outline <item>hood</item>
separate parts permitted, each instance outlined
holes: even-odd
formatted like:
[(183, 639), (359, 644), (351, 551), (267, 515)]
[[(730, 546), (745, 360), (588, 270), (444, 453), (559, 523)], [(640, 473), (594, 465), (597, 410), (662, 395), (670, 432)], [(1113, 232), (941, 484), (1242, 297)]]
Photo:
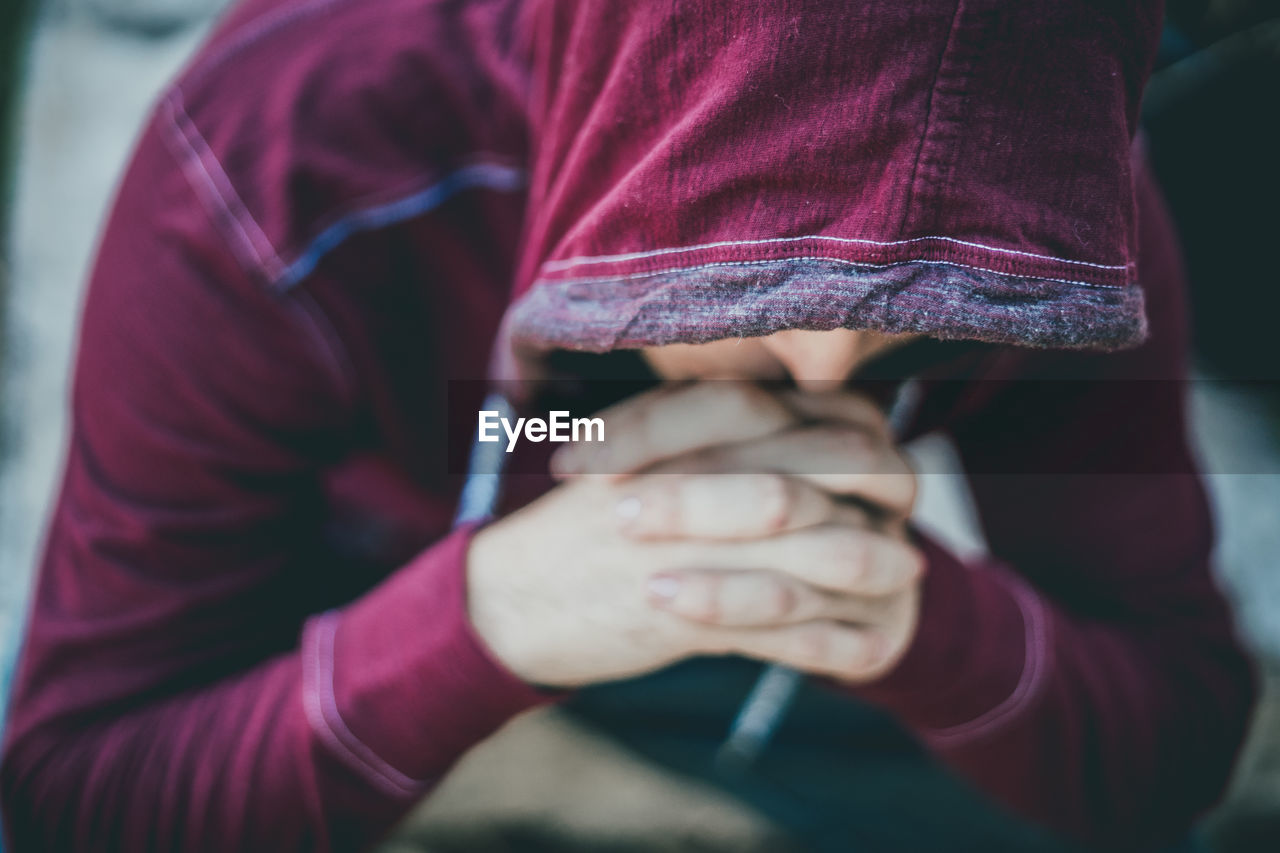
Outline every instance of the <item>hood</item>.
[(1098, 4), (1056, 0), (1010, 4), (778, 0), (761, 4), (707, 0), (696, 3), (545, 2), (536, 14), (529, 208), (513, 302), (506, 315), (495, 369), (500, 378), (528, 377), (549, 349), (595, 351), (768, 334), (785, 329), (870, 329), (1043, 347), (1114, 349), (1138, 344), (1146, 334), (1142, 293), (1137, 281), (1130, 152), (1140, 92), (1157, 42), (1159, 4)]

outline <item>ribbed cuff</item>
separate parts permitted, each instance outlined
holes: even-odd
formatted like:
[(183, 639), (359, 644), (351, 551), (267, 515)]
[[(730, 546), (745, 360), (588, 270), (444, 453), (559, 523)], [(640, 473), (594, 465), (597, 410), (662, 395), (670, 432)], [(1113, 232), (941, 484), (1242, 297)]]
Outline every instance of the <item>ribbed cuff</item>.
[(1049, 614), (1041, 598), (1023, 581), (1000, 567), (969, 568), (927, 536), (917, 532), (912, 535), (926, 558), (918, 632), (905, 656), (886, 676), (871, 684), (854, 688), (856, 694), (892, 712), (924, 739), (939, 746), (958, 745), (1011, 722), (1031, 706), (1045, 680), (1050, 661)]
[(457, 530), (420, 555), (366, 595), (341, 610), (318, 615), (309, 621), (303, 636), (304, 700), (310, 725), (324, 744), (370, 783), (391, 796), (420, 796), (461, 754), (519, 712), (553, 700), (557, 694), (542, 691), (517, 678), (498, 662), (475, 633), (466, 612), (466, 554), (475, 525)]

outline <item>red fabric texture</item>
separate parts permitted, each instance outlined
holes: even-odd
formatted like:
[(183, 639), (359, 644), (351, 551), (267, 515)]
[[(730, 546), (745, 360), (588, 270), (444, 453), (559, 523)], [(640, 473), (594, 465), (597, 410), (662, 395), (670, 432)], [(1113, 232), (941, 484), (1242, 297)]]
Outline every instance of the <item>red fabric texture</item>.
[[(465, 532), (447, 531), (459, 484), (446, 462), (464, 452), (446, 428), (447, 381), (486, 377), (505, 316), (503, 369), (527, 368), (548, 345), (578, 349), (839, 323), (1098, 349), (1146, 342), (1119, 354), (994, 347), (976, 379), (1078, 374), (1102, 379), (1183, 378), (1186, 334), (1171, 238), (1143, 178), (1135, 220), (1129, 138), (1159, 15), (1151, 6), (1081, 3), (673, 4), (250, 0), (236, 7), (158, 104), (119, 192), (95, 265), (80, 337), (68, 463), (35, 593), (0, 769), (0, 798), (12, 850), (348, 850), (377, 839), (471, 746), (518, 711), (548, 700), (491, 660), (465, 619)], [(1253, 697), (1251, 677), (1210, 574), (1211, 523), (1198, 477), (1184, 474), (972, 478), (993, 559), (972, 568), (926, 540), (929, 568), (920, 634), (901, 667), (860, 694), (894, 711), (953, 768), (1022, 814), (1095, 844), (1139, 850), (1175, 835), (1221, 791)], [(1051, 471), (1091, 458), (1106, 465), (1142, 457), (1153, 471), (1192, 472), (1180, 395), (1137, 401), (1102, 381), (1062, 410), (983, 388), (932, 415), (975, 471)], [(339, 481), (377, 489), (380, 515), (394, 519), (399, 569), (358, 572), (325, 541)]]
[(756, 5), (718, 2), (694, 4), (561, 4), (544, 30), (531, 101), (537, 152), (530, 178), (531, 219), (518, 279), (521, 292), (508, 324), (517, 349), (574, 348), (595, 350), (768, 333), (784, 328), (863, 328), (1055, 347), (1115, 348), (1137, 344), (1144, 334), (1141, 293), (1134, 285), (1132, 175), (1126, 150), (1135, 130), (1138, 98), (1160, 23), (1158, 4), (1028, 3), (795, 3)]

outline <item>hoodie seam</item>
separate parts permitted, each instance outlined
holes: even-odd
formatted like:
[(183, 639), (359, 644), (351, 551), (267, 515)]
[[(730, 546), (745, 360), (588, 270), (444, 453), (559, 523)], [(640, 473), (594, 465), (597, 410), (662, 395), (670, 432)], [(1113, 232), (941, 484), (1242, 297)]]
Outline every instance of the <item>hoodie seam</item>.
[[(223, 241), (220, 245), (251, 275), (264, 276), (269, 263), (255, 246), (249, 231), (233, 210), (234, 204), (225, 192), (219, 190), (218, 176), (227, 180), (210, 151), (181, 105), (181, 93), (176, 89), (160, 104), (170, 126), (157, 129), (192, 191), (203, 205), (213, 231)], [(358, 375), (348, 348), (324, 310), (310, 295), (299, 289), (291, 293), (296, 298), (288, 304), (291, 322), (310, 339), (325, 371), (333, 378), (343, 401), (348, 405), (354, 405), (359, 393)], [(184, 130), (184, 123), (191, 131)]]
[(431, 781), (412, 778), (395, 768), (355, 735), (344, 720), (337, 706), (334, 684), (334, 650), (339, 612), (331, 610), (317, 616), (310, 624), (304, 650), (303, 677), (303, 702), (305, 715), (312, 729), (330, 751), (359, 773), (368, 782), (384, 792), (400, 797), (420, 795)]
[(271, 242), (248, 211), (208, 143), (185, 108), (181, 90), (174, 88), (163, 103), (163, 111), (169, 123), (165, 137), (188, 181), (209, 210), (215, 226), (232, 245), (234, 253), (249, 270), (273, 280), (284, 273), (285, 267)]
[(953, 52), (964, 0), (957, 0), (945, 41), (934, 72), (933, 81), (929, 88), (920, 140), (912, 164), (910, 177), (906, 183), (906, 192), (898, 230), (899, 234), (908, 233), (908, 225), (917, 217), (913, 216), (916, 199), (922, 194), (917, 186), (923, 183), (920, 166), (930, 148), (929, 142), (933, 134), (935, 115), (935, 106), (940, 94), (939, 88), (948, 59)]
[(1107, 291), (1121, 291), (1126, 288), (1120, 286), (1099, 284), (1078, 280), (1031, 275), (1021, 275), (953, 261), (921, 259), (910, 259), (888, 263), (875, 263), (859, 262), (833, 256), (803, 255), (748, 261), (719, 261), (695, 265), (619, 274), (569, 278), (545, 278), (535, 281), (535, 285), (564, 285), (587, 284), (631, 280), (680, 272), (691, 272), (709, 268), (759, 266), (796, 261), (817, 261), (830, 262), (861, 269), (885, 269), (916, 264), (931, 266), (948, 266), (992, 274), (1011, 279), (1054, 282)]
[(469, 162), (442, 174), (435, 172), (435, 180), (423, 187), (419, 180), (415, 189), (371, 202), (367, 198), (338, 206), (322, 229), (308, 240), (287, 264), (240, 197), (214, 152), (185, 108), (181, 90), (175, 87), (160, 105), (169, 126), (159, 129), (188, 181), (209, 212), (215, 228), (229, 244), (234, 255), (247, 270), (263, 279), (269, 290), (286, 292), (306, 279), (325, 257), (356, 234), (380, 230), (431, 212), (468, 189), (486, 189), (499, 192), (517, 192), (527, 185), (527, 171), (497, 154), (483, 151), (468, 158)]
[(296, 255), (271, 282), (273, 289), (287, 291), (306, 279), (326, 256), (357, 234), (378, 231), (407, 221), (435, 210), (461, 193), (471, 189), (485, 189), (500, 192), (518, 192), (527, 185), (527, 171), (504, 160), (495, 154), (481, 153), (473, 156), (468, 164), (442, 174), (434, 173), (435, 180), (423, 186), (419, 180), (412, 191), (395, 194), (386, 200), (356, 202), (331, 214), (328, 224), (306, 242)]
[(866, 238), (851, 238), (828, 235), (801, 235), (800, 236), (718, 241), (679, 247), (670, 247), (611, 255), (577, 256), (548, 262), (542, 265), (543, 270), (549, 272), (561, 271), (578, 267), (615, 263), (704, 250), (729, 247), (783, 244), (810, 240), (844, 244), (892, 247), (930, 241), (944, 242), (969, 248), (1033, 259), (1114, 271), (1128, 270), (1127, 264), (1105, 264), (999, 247), (942, 235), (928, 235), (904, 239), (885, 241)]
[(444, 173), (434, 172), (435, 180), (424, 186), (418, 180), (414, 189), (372, 202), (366, 198), (336, 208), (320, 231), (308, 240), (287, 264), (240, 197), (214, 152), (185, 108), (181, 90), (175, 87), (160, 105), (168, 125), (159, 129), (188, 181), (209, 212), (215, 228), (229, 244), (234, 255), (249, 272), (262, 278), (269, 289), (285, 293), (305, 280), (324, 258), (356, 234), (380, 230), (431, 212), (469, 189), (486, 189), (499, 192), (518, 192), (527, 186), (527, 171), (499, 155), (488, 152), (475, 153), (466, 164)]
[(359, 392), (358, 374), (348, 347), (325, 310), (308, 290), (299, 287), (290, 294), (300, 324), (305, 326), (321, 356), (327, 364), (347, 406), (355, 407)]
[(1024, 646), (1023, 665), (1017, 683), (1006, 698), (987, 711), (968, 721), (947, 727), (926, 729), (921, 733), (934, 745), (940, 747), (957, 747), (999, 731), (1021, 718), (1043, 692), (1052, 666), (1052, 617), (1041, 597), (1021, 578), (994, 571), (990, 575), (1007, 589), (1017, 606), (1024, 625)]

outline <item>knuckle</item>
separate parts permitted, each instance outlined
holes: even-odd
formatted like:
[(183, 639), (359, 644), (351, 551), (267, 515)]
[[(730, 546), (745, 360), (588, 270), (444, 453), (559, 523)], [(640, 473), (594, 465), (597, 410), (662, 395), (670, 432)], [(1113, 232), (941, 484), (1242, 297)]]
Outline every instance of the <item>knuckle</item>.
[(860, 414), (870, 431), (879, 437), (888, 436), (891, 432), (891, 427), (887, 410), (866, 396), (861, 396), (859, 401), (860, 405)]
[(785, 407), (770, 393), (756, 385), (744, 383), (731, 383), (725, 390), (725, 403), (739, 411), (742, 418), (772, 422), (782, 420), (786, 415)]
[(865, 678), (874, 673), (881, 656), (877, 634), (869, 631), (866, 635), (850, 642), (842, 655), (837, 667), (837, 671), (840, 676), (850, 679)]
[(825, 438), (831, 448), (846, 455), (859, 456), (869, 456), (882, 450), (884, 446), (882, 439), (876, 432), (865, 427), (852, 425), (841, 424), (823, 427)]
[(917, 549), (905, 543), (889, 540), (889, 544), (879, 556), (884, 565), (883, 570), (876, 573), (880, 577), (875, 591), (884, 594), (895, 593), (907, 588), (918, 582), (924, 573), (925, 568), (923, 556)]
[(646, 533), (658, 535), (678, 533), (683, 514), (681, 511), (683, 498), (681, 485), (675, 478), (649, 479), (641, 483), (634, 496), (636, 500), (632, 525)]
[(834, 567), (833, 575), (837, 585), (844, 589), (854, 590), (860, 587), (866, 580), (870, 570), (870, 550), (868, 538), (858, 530), (840, 529), (831, 534), (827, 546), (827, 558)]
[(869, 677), (877, 677), (887, 672), (893, 661), (891, 651), (892, 645), (888, 637), (882, 631), (876, 630), (867, 633), (864, 638), (862, 655), (865, 662), (863, 668), (864, 674)]
[(857, 457), (864, 452), (865, 444), (865, 433), (861, 430), (841, 425), (821, 424), (805, 428), (800, 437), (807, 448), (825, 458), (848, 460)]
[(650, 452), (656, 447), (661, 446), (662, 438), (668, 431), (671, 420), (670, 413), (664, 406), (647, 406), (639, 414), (633, 439), (637, 447), (646, 452)]
[(691, 584), (689, 614), (692, 618), (708, 623), (719, 623), (723, 617), (724, 609), (723, 605), (724, 591), (724, 586), (718, 579), (704, 578)]
[(795, 654), (798, 660), (802, 661), (809, 666), (820, 668), (826, 665), (831, 653), (832, 639), (832, 629), (826, 626), (812, 626), (799, 631), (795, 634)]
[(906, 557), (908, 568), (908, 575), (907, 579), (909, 584), (919, 583), (923, 579), (927, 569), (927, 561), (923, 552), (917, 548), (909, 545), (902, 546), (906, 551)]
[(700, 483), (693, 477), (681, 474), (671, 476), (658, 478), (662, 481), (655, 489), (657, 507), (668, 520), (683, 520), (688, 511), (697, 504)]
[(849, 428), (840, 431), (833, 439), (838, 442), (841, 449), (847, 454), (862, 457), (870, 456), (881, 449), (881, 444), (877, 436), (868, 430), (856, 428)]
[(907, 496), (909, 505), (914, 505), (919, 493), (919, 479), (912, 460), (900, 451), (897, 455), (897, 463), (901, 469), (900, 477), (903, 481), (903, 489)]
[(779, 531), (787, 526), (794, 512), (797, 499), (795, 486), (785, 477), (773, 474), (764, 474), (755, 478), (753, 489), (754, 500), (769, 531)]
[(794, 589), (784, 583), (774, 583), (768, 598), (767, 615), (771, 621), (780, 621), (795, 613), (799, 605), (799, 599)]

